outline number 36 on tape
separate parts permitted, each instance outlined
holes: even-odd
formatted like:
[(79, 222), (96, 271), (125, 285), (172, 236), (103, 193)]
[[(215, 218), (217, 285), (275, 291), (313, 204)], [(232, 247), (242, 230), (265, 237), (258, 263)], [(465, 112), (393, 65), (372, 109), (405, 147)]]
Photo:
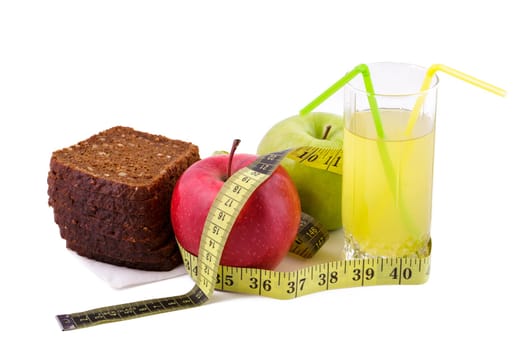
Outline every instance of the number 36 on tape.
[[(219, 264), (226, 241), (237, 216), (252, 193), (270, 176), (285, 157), (289, 157), (309, 166), (340, 174), (342, 166), (340, 149), (326, 149), (311, 147), (302, 147), (264, 155), (258, 158), (251, 164), (233, 174), (224, 184), (213, 203), (207, 217), (202, 234), (198, 258), (192, 255), (180, 247), (186, 269), (196, 283), (190, 291), (182, 295), (104, 307), (86, 311), (56, 316), (63, 330), (70, 330), (198, 306), (206, 302), (216, 290), (253, 294), (280, 299), (289, 299), (322, 291), (343, 288), (378, 285), (405, 284), (421, 284), (427, 281), (430, 267), (430, 257), (418, 258), (378, 258), (342, 260), (317, 264), (289, 272), (223, 266)], [(307, 225), (305, 230), (300, 229), (296, 243), (291, 252), (308, 257), (314, 254), (328, 237), (328, 232), (321, 230), (310, 230)], [(226, 206), (226, 198), (231, 199)]]

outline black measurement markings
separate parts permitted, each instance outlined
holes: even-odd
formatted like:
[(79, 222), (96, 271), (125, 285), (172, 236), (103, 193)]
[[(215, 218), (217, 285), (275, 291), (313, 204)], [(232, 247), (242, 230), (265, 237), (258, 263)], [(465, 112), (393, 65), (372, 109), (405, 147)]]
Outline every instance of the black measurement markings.
[(249, 169), (253, 170), (266, 175), (270, 175), (278, 166), (281, 161), (292, 149), (288, 149), (283, 151), (271, 153), (266, 155), (261, 156), (253, 163), (248, 166)]
[(206, 296), (197, 285), (191, 291), (184, 295), (164, 298), (152, 299), (140, 302), (123, 304), (110, 307), (100, 308), (78, 313), (58, 315), (56, 317), (59, 323), (64, 331), (87, 327), (99, 324), (125, 320), (149, 315), (156, 314), (199, 305), (208, 300)]
[(295, 155), (298, 158), (300, 163), (306, 162), (311, 164), (317, 162), (316, 167), (323, 168), (328, 170), (332, 167), (336, 168), (341, 167), (342, 163), (342, 150), (338, 149), (330, 149), (311, 147), (304, 147), (299, 149)]

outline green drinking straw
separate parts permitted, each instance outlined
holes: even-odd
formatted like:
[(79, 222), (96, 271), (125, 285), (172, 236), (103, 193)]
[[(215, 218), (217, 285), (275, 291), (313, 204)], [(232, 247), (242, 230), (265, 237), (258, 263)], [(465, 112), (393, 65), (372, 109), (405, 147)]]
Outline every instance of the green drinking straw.
[(360, 73), (361, 73), (363, 78), (375, 126), (377, 135), (379, 139), (384, 139), (385, 135), (381, 120), (373, 86), (370, 76), (369, 67), (365, 64), (360, 64), (341, 78), (312, 101), (302, 109), (299, 112), (300, 115), (308, 114), (345, 85)]

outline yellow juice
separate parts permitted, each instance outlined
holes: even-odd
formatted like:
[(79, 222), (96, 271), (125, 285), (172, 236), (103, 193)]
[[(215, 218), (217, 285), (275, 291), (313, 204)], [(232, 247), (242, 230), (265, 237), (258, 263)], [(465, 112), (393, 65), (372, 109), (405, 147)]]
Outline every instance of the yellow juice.
[(416, 124), (410, 137), (404, 135), (411, 111), (399, 109), (379, 109), (385, 134), (385, 140), (378, 140), (371, 112), (356, 112), (345, 125), (344, 146), (342, 217), (347, 243), (355, 256), (382, 256), (386, 257), (423, 256), (429, 254), (434, 148), (434, 120), (427, 117), (420, 117)]

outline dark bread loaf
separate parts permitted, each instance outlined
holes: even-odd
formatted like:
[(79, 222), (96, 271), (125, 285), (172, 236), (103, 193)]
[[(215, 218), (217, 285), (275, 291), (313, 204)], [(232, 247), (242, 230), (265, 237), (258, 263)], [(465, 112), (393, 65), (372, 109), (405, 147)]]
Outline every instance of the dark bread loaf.
[(113, 264), (147, 270), (169, 270), (180, 264), (181, 260), (172, 229), (169, 214), (172, 190), (176, 181), (185, 169), (200, 159), (197, 146), (180, 140), (172, 140), (163, 136), (144, 133), (127, 127), (117, 126), (102, 132), (72, 146), (53, 152), (48, 175), (48, 204), (53, 208), (55, 221), (58, 225), (67, 247), (86, 257)]

